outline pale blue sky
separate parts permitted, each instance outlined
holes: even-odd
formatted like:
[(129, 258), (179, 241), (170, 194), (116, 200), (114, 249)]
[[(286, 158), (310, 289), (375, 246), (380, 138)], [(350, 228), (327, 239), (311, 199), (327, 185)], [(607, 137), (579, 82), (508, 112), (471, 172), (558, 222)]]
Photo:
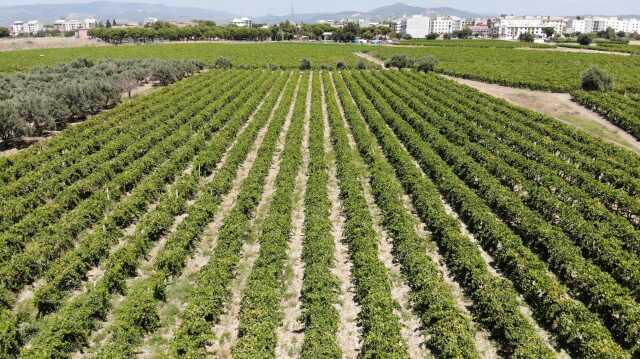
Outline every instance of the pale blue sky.
[[(595, 14), (640, 14), (640, 0), (535, 0), (491, 0), (487, 1), (467, 0), (433, 0), (423, 1), (405, 1), (411, 5), (426, 7), (434, 7), (447, 6), (480, 13), (536, 14), (545, 15), (555, 14), (562, 15)], [(136, 0), (114, 0), (117, 1), (158, 3), (175, 6), (194, 6), (220, 10), (240, 14), (252, 16), (270, 14), (278, 15), (288, 13), (291, 5), (291, 0)], [(343, 10), (369, 10), (376, 7), (392, 4), (398, 0), (293, 0), (296, 13), (309, 12), (335, 12)], [(5, 6), (31, 4), (52, 3), (90, 2), (92, 0), (0, 0), (0, 4)]]

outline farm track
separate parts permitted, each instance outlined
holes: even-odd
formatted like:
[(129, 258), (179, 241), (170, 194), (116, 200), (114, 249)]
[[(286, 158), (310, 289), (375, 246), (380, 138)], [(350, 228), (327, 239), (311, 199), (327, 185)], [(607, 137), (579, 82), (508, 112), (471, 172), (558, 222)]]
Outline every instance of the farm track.
[[(129, 109), (114, 110), (113, 118), (138, 108), (142, 119), (150, 109), (183, 114), (163, 121), (135, 143), (123, 142), (121, 149), (88, 145), (71, 166), (77, 166), (108, 148), (124, 163), (104, 185), (98, 180), (92, 194), (61, 212), (58, 235), (49, 241), (38, 227), (24, 249), (0, 267), (4, 286), (0, 304), (0, 356), (32, 358), (50, 357), (143, 358), (169, 357), (354, 358), (361, 356), (498, 358), (634, 357), (640, 353), (640, 271), (640, 206), (634, 198), (640, 191), (636, 165), (640, 160), (546, 118), (510, 106), (436, 76), (404, 71), (281, 72), (277, 71), (214, 71), (220, 84), (212, 87), (205, 74), (132, 102)], [(0, 163), (9, 170), (0, 192), (29, 177), (28, 168), (38, 171), (64, 163), (64, 154), (43, 146), (42, 156)], [(159, 102), (189, 84), (200, 83), (202, 97), (180, 110), (163, 108)], [(79, 172), (72, 175), (62, 168), (51, 177), (71, 175), (64, 191), (92, 179)], [(103, 125), (91, 119), (77, 137), (92, 143), (91, 132)], [(76, 220), (71, 228), (61, 226), (67, 218)], [(15, 277), (7, 268), (28, 270)], [(140, 131), (151, 125), (130, 121)], [(127, 124), (114, 119), (126, 134)], [(70, 146), (52, 139), (51, 146)], [(99, 116), (111, 122), (108, 112)]]

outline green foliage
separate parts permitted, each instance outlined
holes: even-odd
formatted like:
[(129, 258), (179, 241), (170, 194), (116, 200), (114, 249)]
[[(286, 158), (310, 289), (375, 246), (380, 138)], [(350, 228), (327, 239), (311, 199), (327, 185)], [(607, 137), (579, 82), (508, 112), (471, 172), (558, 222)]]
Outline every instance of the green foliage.
[(434, 71), (438, 63), (437, 59), (432, 56), (427, 56), (425, 57), (420, 59), (415, 62), (415, 67), (417, 71), (424, 72), (430, 72)]
[(522, 33), (518, 36), (518, 40), (522, 42), (527, 42), (531, 43), (534, 41), (534, 37), (531, 33), (525, 32), (527, 33)]
[(577, 43), (584, 46), (589, 46), (593, 41), (592, 37), (588, 34), (579, 34), (577, 38)]
[(602, 70), (596, 66), (592, 66), (582, 75), (581, 86), (583, 90), (590, 91), (608, 91), (613, 89), (614, 85), (613, 78), (607, 73)]
[(385, 61), (385, 67), (388, 68), (395, 68), (400, 69), (413, 67), (414, 65), (414, 60), (403, 54), (399, 54), (397, 55), (393, 55), (389, 60)]
[(4, 27), (0, 27), (0, 38), (10, 37), (10, 32), (8, 28)]
[(306, 58), (302, 58), (304, 59), (301, 59), (300, 64), (298, 68), (303, 71), (311, 69), (312, 65), (310, 60)]
[(231, 69), (233, 65), (232, 62), (228, 59), (224, 57), (218, 57), (215, 62), (214, 64), (214, 68), (221, 69)]

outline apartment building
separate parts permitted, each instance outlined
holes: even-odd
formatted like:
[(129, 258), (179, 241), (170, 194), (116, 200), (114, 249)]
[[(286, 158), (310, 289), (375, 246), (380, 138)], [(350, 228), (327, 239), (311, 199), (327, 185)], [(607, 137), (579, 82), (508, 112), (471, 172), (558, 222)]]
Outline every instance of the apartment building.
[(82, 29), (91, 29), (97, 27), (97, 20), (93, 18), (88, 18), (82, 21), (75, 19), (59, 19), (54, 22), (54, 28), (62, 32), (70, 32)]
[(28, 34), (32, 35), (37, 33), (43, 30), (43, 27), (38, 20), (32, 20), (27, 22), (19, 21), (14, 21), (11, 26), (11, 35), (14, 36), (24, 35)]

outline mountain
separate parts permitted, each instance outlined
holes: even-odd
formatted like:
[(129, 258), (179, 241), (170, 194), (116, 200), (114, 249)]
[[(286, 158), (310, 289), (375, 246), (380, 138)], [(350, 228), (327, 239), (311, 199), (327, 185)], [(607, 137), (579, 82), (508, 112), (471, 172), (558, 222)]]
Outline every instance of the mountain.
[(148, 17), (153, 17), (165, 20), (179, 20), (183, 21), (195, 19), (212, 20), (222, 23), (227, 22), (236, 16), (225, 12), (191, 7), (175, 7), (158, 4), (140, 3), (128, 3), (108, 1), (96, 1), (87, 3), (52, 4), (24, 5), (5, 7), (0, 7), (0, 24), (8, 25), (17, 20), (29, 21), (34, 19), (46, 23), (51, 23), (57, 19), (67, 17), (81, 19), (88, 17), (95, 17), (102, 20), (115, 19), (120, 22), (134, 21), (139, 22)]
[(392, 5), (380, 7), (369, 11), (350, 11), (314, 13), (310, 13), (278, 16), (274, 15), (268, 15), (256, 18), (254, 22), (271, 24), (289, 20), (297, 23), (299, 22), (314, 23), (321, 20), (346, 20), (344, 19), (356, 20), (360, 19), (371, 22), (378, 22), (388, 19), (414, 15), (451, 16), (456, 16), (464, 18), (469, 18), (482, 17), (483, 15), (456, 9), (447, 7), (426, 8), (408, 5), (403, 3), (397, 3)]

